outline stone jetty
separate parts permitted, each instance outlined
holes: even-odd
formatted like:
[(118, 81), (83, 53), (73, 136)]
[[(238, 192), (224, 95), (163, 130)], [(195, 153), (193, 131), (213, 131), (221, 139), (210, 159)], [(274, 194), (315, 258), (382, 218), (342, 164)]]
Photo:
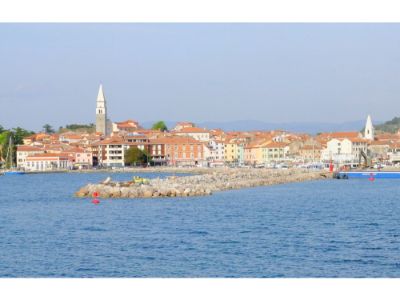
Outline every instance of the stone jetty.
[(224, 190), (246, 188), (252, 187), (322, 179), (329, 177), (327, 171), (315, 171), (300, 169), (281, 169), (277, 170), (263, 169), (244, 169), (223, 168), (219, 169), (202, 169), (199, 175), (181, 176), (169, 176), (164, 178), (147, 179), (142, 182), (135, 182), (135, 180), (123, 182), (115, 182), (109, 177), (101, 183), (95, 184), (89, 184), (76, 191), (75, 196), (80, 197), (91, 197), (94, 192), (98, 192), (100, 198), (142, 198), (165, 197), (182, 197), (210, 195), (215, 192)]

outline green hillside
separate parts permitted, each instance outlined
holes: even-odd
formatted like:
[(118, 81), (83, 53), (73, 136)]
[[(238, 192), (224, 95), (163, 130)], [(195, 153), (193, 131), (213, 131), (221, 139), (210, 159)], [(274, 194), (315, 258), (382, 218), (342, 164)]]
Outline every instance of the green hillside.
[(386, 132), (395, 133), (400, 129), (400, 117), (394, 117), (393, 119), (382, 124), (376, 125), (374, 130)]
[(96, 128), (95, 126), (96, 125), (92, 123), (87, 125), (85, 124), (71, 124), (67, 125), (64, 127), (60, 127), (58, 132), (61, 133), (71, 131), (79, 133), (94, 133)]

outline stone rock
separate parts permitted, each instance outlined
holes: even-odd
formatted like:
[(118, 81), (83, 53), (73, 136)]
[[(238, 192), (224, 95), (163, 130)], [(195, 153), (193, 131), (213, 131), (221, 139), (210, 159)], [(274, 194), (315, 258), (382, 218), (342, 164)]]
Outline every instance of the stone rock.
[(102, 183), (103, 184), (107, 184), (111, 182), (111, 177), (107, 177)]
[(120, 189), (121, 193), (121, 197), (124, 198), (128, 198), (129, 196), (129, 190), (130, 192), (129, 188), (123, 187)]
[(144, 190), (143, 195), (144, 198), (147, 198), (152, 197), (153, 193), (151, 190)]

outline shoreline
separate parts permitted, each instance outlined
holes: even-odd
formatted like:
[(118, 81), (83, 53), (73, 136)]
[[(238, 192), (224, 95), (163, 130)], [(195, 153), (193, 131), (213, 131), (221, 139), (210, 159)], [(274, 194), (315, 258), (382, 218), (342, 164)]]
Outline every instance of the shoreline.
[(215, 192), (233, 189), (238, 189), (262, 186), (326, 179), (332, 178), (329, 172), (324, 170), (320, 170), (286, 169), (275, 170), (265, 169), (232, 169), (228, 168), (214, 169), (202, 169), (203, 174), (198, 168), (189, 168), (185, 170), (184, 168), (163, 168), (162, 170), (167, 173), (196, 173), (191, 176), (169, 176), (163, 179), (158, 178), (152, 179), (139, 179), (122, 182), (113, 182), (110, 177), (100, 183), (95, 184), (91, 183), (84, 186), (75, 193), (75, 196), (79, 198), (91, 198), (93, 193), (97, 192), (100, 198), (147, 198), (170, 197), (204, 196), (213, 194)]

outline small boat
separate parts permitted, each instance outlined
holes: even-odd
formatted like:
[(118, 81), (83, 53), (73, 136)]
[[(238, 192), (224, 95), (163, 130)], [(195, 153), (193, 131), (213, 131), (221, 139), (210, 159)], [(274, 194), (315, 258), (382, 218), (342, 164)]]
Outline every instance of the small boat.
[(15, 170), (11, 170), (3, 172), (3, 175), (24, 175), (25, 173), (26, 172)]
[(145, 178), (143, 178), (139, 176), (134, 176), (133, 179), (134, 183), (139, 184), (148, 184), (149, 182), (149, 180)]

